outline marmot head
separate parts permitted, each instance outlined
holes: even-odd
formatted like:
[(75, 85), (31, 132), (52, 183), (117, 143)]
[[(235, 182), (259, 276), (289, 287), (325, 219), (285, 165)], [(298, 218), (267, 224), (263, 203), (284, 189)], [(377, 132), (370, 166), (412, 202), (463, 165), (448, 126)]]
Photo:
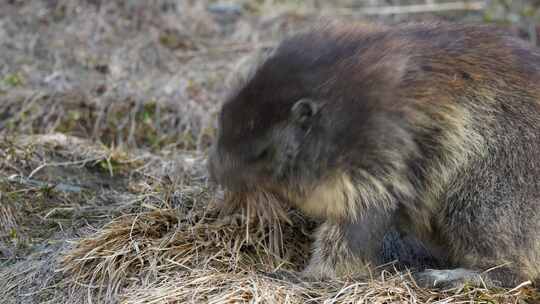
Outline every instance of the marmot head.
[(378, 29), (371, 27), (365, 31), (358, 28), (332, 25), (295, 35), (283, 41), (243, 85), (233, 92), (223, 106), (219, 116), (217, 137), (210, 154), (209, 167), (211, 178), (230, 190), (241, 191), (259, 187), (265, 188), (309, 191), (309, 186), (315, 186), (322, 180), (348, 170), (355, 166), (376, 167), (379, 160), (377, 152), (388, 148), (385, 143), (394, 146), (398, 144), (393, 140), (402, 134), (394, 129), (399, 126), (400, 114), (393, 110), (398, 102), (397, 89), (406, 70), (407, 58), (395, 50), (399, 47), (390, 44), (385, 35), (369, 35)]

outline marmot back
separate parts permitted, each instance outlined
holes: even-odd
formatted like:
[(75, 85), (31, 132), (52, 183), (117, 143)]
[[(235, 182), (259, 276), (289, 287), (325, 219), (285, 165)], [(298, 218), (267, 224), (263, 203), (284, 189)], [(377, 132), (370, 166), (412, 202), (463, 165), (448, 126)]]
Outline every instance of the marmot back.
[[(420, 272), (417, 277), (424, 283), (453, 284), (485, 281), (513, 286), (523, 280), (537, 280), (540, 273), (540, 51), (492, 27), (449, 24), (408, 24), (395, 28), (376, 25), (346, 25), (337, 23), (320, 27), (285, 39), (248, 80), (230, 95), (220, 113), (218, 134), (209, 162), (211, 177), (232, 191), (251, 191), (261, 188), (277, 193), (309, 215), (327, 220), (318, 230), (311, 261), (304, 274), (313, 276), (342, 275), (364, 271), (366, 264), (381, 264), (385, 232), (397, 230), (404, 238), (419, 240), (429, 253), (439, 257), (451, 269)], [(508, 265), (486, 274), (479, 273), (500, 264)]]

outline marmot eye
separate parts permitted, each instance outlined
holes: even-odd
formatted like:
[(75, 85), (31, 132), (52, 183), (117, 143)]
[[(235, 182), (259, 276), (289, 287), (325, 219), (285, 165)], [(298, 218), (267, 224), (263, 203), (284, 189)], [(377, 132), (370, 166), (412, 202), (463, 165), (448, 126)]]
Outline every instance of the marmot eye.
[(252, 162), (261, 161), (266, 159), (271, 156), (271, 147), (267, 147), (256, 151), (249, 157), (248, 162)]
[(270, 154), (270, 150), (271, 149), (267, 148), (263, 150), (258, 154), (257, 159), (259, 160), (266, 159)]

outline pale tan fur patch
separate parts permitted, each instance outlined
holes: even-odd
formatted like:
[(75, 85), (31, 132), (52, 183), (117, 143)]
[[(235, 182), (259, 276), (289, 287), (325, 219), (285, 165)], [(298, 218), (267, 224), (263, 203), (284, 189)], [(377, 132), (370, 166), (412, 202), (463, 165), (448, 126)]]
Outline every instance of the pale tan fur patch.
[(398, 173), (378, 177), (366, 171), (358, 171), (358, 183), (357, 190), (358, 196), (356, 212), (354, 218), (365, 216), (365, 211), (372, 206), (377, 206), (380, 208), (386, 209), (392, 206), (393, 197), (385, 185), (391, 181), (395, 181), (397, 187), (405, 188), (409, 191), (408, 187), (402, 183), (401, 179), (398, 175)]
[(347, 174), (341, 174), (320, 184), (310, 191), (306, 190), (305, 196), (301, 197), (296, 197), (292, 200), (299, 208), (307, 214), (312, 216), (329, 219), (340, 220), (344, 218), (356, 218), (358, 206), (357, 202), (359, 198), (359, 192)]
[(343, 173), (337, 174), (312, 188), (302, 190), (303, 194), (288, 193), (289, 199), (299, 208), (308, 215), (333, 221), (339, 221), (348, 220), (355, 221), (362, 217), (367, 209), (372, 206), (376, 206), (386, 209), (391, 207), (393, 198), (386, 185), (390, 183), (405, 195), (412, 194), (413, 190), (410, 184), (405, 181), (405, 178), (400, 176), (399, 172), (385, 176), (378, 177), (373, 175), (366, 171), (357, 170), (354, 182), (349, 174)]

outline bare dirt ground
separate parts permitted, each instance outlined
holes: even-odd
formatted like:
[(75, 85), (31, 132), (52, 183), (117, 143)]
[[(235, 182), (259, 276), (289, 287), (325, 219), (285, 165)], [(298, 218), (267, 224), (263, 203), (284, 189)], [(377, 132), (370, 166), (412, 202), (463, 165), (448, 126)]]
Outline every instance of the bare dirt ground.
[[(353, 282), (304, 282), (295, 275), (307, 259), (312, 223), (293, 210), (250, 208), (240, 202), (224, 215), (216, 211), (222, 198), (207, 184), (204, 154), (214, 134), (214, 116), (229, 85), (254, 52), (272, 47), (280, 37), (310, 25), (317, 20), (318, 5), (326, 8), (330, 15), (337, 14), (333, 9), (353, 1), (190, 1), (10, 0), (0, 2), (0, 303), (182, 303), (186, 302), (235, 303), (241, 302), (288, 303), (388, 303), (405, 302), (430, 303), (489, 302), (522, 303), (535, 300), (536, 294), (526, 287), (507, 290), (467, 289), (456, 291), (439, 292), (419, 289), (406, 273), (390, 273)], [(389, 22), (413, 19), (484, 20), (484, 11), (468, 11), (368, 17)], [(426, 3), (422, 1), (370, 1), (384, 5)], [(340, 19), (358, 19), (355, 9), (349, 9)], [(271, 196), (252, 200), (272, 201)]]

